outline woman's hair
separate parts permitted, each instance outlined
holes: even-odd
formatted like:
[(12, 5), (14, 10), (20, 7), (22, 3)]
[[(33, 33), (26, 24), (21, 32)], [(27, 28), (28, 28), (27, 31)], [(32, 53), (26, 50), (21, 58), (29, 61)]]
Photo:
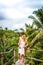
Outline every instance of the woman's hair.
[(25, 33), (23, 32), (21, 32), (20, 36), (23, 36), (23, 41), (24, 39), (25, 43), (27, 43), (27, 39)]
[(24, 32), (21, 32), (20, 35), (21, 36), (25, 34)]
[(23, 36), (24, 42), (26, 39), (26, 37), (24, 32), (21, 32), (20, 36)]

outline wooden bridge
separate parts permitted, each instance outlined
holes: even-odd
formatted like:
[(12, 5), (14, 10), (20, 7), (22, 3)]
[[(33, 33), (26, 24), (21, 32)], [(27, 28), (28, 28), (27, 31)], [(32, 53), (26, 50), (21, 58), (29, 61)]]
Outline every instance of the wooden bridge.
[[(23, 63), (21, 64), (16, 62), (16, 56), (15, 52), (16, 54), (16, 49), (14, 48), (13, 47), (10, 51), (6, 52), (1, 52), (0, 54), (1, 58), (0, 56), (1, 60), (1, 65), (7, 65), (8, 65), (8, 64), (12, 59), (14, 61), (12, 65), (26, 65)], [(13, 57), (9, 59), (8, 62), (7, 62), (4, 64), (3, 63), (3, 56), (4, 54), (8, 54), (13, 51), (14, 52), (14, 56), (11, 56)], [(42, 60), (35, 58), (31, 57), (33, 56), (27, 57), (26, 55), (26, 61), (27, 59), (30, 60), (28, 59), (36, 61), (41, 62), (43, 63), (43, 60)], [(33, 49), (27, 49), (30, 50), (30, 52), (30, 54), (32, 50), (33, 51), (34, 50), (39, 52), (43, 52), (43, 50), (39, 50)], [(31, 64), (25, 64), (28, 65), (33, 65)]]

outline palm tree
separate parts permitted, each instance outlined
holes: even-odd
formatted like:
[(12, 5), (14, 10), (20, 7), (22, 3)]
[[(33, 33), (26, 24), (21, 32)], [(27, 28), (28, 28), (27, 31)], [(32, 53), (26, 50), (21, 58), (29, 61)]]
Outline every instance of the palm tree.
[(34, 22), (32, 23), (35, 24), (37, 26), (39, 27), (37, 28), (43, 28), (43, 8), (39, 9), (33, 12), (33, 14), (37, 17), (32, 16), (32, 15), (28, 17), (32, 19), (33, 19)]
[[(32, 39), (32, 42), (31, 41), (32, 45), (30, 47), (35, 44), (35, 41), (39, 39), (37, 37), (39, 37), (39, 38), (43, 36), (42, 32), (43, 32), (42, 26), (43, 26), (43, 8), (39, 9), (38, 10), (33, 12), (33, 14), (35, 14), (36, 15), (36, 17), (35, 16), (33, 16), (32, 15), (28, 17), (29, 18), (33, 19), (33, 24), (32, 24), (34, 28), (34, 25), (36, 25), (37, 29), (38, 29), (39, 33), (36, 35), (37, 36)], [(38, 17), (36, 18), (36, 17)], [(41, 29), (40, 28), (41, 28)], [(42, 30), (41, 29), (42, 29)], [(41, 33), (41, 34), (40, 34)]]
[(39, 8), (38, 10), (33, 12), (33, 14), (35, 14), (38, 19), (39, 19), (42, 24), (43, 24), (43, 6), (40, 10)]
[(31, 16), (28, 17), (33, 20), (33, 24), (32, 22), (33, 28), (34, 26), (37, 27), (38, 29), (41, 28), (42, 28), (42, 24), (36, 17), (31, 15)]
[[(26, 34), (28, 38), (29, 43), (28, 45), (27, 48), (43, 49), (43, 29), (42, 29), (42, 26), (43, 26), (43, 12), (42, 11), (43, 11), (43, 8), (42, 9), (38, 9), (38, 10), (33, 12), (34, 15), (36, 15), (36, 17), (31, 15), (31, 16), (28, 17), (28, 18), (31, 18), (33, 21), (32, 25), (28, 25), (28, 24), (26, 24)], [(42, 56), (41, 52), (37, 52), (35, 51), (35, 54), (34, 54), (34, 51), (32, 51), (33, 53), (30, 54), (31, 55), (32, 54), (32, 56), (41, 59), (42, 58), (43, 59), (43, 56)], [(39, 62), (39, 64), (38, 64), (38, 62), (35, 61), (35, 64), (38, 65), (41, 63)], [(39, 57), (40, 54), (40, 57)], [(36, 26), (34, 27), (34, 26)], [(41, 11), (40, 10), (41, 10)], [(37, 14), (37, 15), (36, 14)], [(39, 15), (40, 15), (40, 16)], [(41, 47), (41, 48), (40, 48)]]

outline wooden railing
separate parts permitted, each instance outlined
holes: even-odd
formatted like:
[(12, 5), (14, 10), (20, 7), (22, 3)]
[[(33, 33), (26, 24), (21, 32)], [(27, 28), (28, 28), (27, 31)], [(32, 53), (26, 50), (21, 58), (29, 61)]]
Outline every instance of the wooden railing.
[[(5, 65), (7, 65), (13, 58), (14, 63), (16, 60), (16, 49), (14, 48), (13, 47), (10, 51), (6, 52), (2, 52), (0, 53), (1, 59), (1, 65)], [(4, 64), (3, 63), (3, 54), (7, 54), (13, 51), (14, 52), (14, 56), (11, 56), (13, 57), (9, 59), (8, 62), (7, 62)], [(35, 58), (31, 57), (33, 56), (29, 57), (26, 56), (26, 59), (30, 59), (36, 61), (42, 62), (43, 64), (43, 60), (42, 60)], [(33, 49), (28, 49), (31, 51), (35, 50), (36, 51), (43, 52), (43, 50), (39, 50)]]

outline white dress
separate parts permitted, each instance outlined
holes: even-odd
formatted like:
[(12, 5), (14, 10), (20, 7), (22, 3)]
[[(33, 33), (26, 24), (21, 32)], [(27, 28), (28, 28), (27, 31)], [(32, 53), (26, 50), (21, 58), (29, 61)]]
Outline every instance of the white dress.
[(21, 37), (20, 38), (20, 46), (19, 44), (20, 47), (18, 49), (18, 54), (19, 52), (22, 56), (22, 54), (25, 55), (25, 51), (24, 46), (25, 48), (25, 43)]

